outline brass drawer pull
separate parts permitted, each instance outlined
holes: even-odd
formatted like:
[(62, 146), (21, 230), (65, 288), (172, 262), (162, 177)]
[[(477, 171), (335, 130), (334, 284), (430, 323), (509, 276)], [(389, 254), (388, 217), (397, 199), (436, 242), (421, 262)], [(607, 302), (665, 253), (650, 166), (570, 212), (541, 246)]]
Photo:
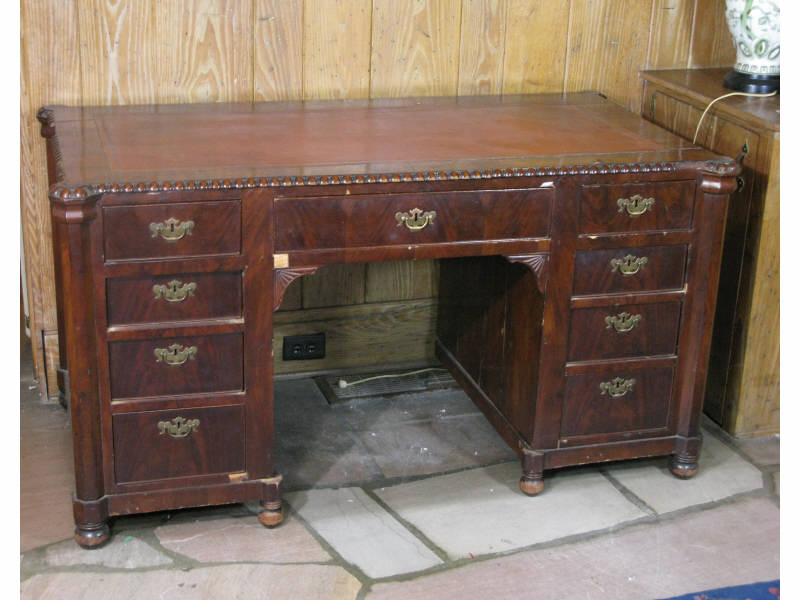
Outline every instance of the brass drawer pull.
[(629, 332), (635, 328), (642, 319), (641, 315), (632, 315), (627, 312), (622, 312), (615, 316), (605, 316), (606, 329), (610, 329), (613, 327), (614, 330), (619, 333), (624, 333)]
[(405, 225), (408, 229), (414, 231), (421, 230), (434, 220), (436, 213), (435, 211), (424, 211), (418, 208), (415, 208), (408, 212), (397, 212), (395, 216), (398, 226)]
[(602, 382), (599, 386), (601, 394), (602, 395), (608, 394), (613, 397), (621, 397), (632, 391), (635, 384), (635, 379), (624, 379), (617, 377), (612, 380), (607, 382)]
[(178, 280), (172, 280), (166, 285), (154, 285), (152, 289), (155, 295), (156, 300), (163, 298), (168, 302), (182, 302), (189, 296), (193, 295), (197, 288), (197, 283), (191, 282), (184, 284)]
[(629, 198), (621, 198), (617, 200), (618, 212), (623, 212), (624, 209), (631, 217), (637, 217), (650, 210), (655, 202), (655, 197), (645, 198), (637, 194), (636, 194)]
[(610, 260), (611, 271), (614, 272), (618, 269), (623, 276), (632, 276), (639, 272), (642, 267), (648, 262), (648, 258), (644, 256), (640, 257), (636, 257), (632, 255), (627, 255), (623, 258), (614, 258)]
[(171, 366), (179, 366), (184, 364), (190, 359), (194, 360), (197, 350), (196, 346), (185, 347), (179, 344), (174, 344), (166, 348), (157, 348), (153, 351), (156, 357), (156, 362), (163, 362)]
[(157, 425), (160, 435), (166, 433), (175, 438), (182, 438), (186, 437), (191, 433), (197, 431), (200, 423), (199, 419), (194, 419), (188, 420), (183, 417), (174, 417), (171, 422), (169, 421), (160, 421)]
[(152, 233), (152, 237), (156, 238), (160, 235), (164, 240), (172, 242), (180, 240), (186, 235), (191, 235), (193, 229), (195, 225), (194, 221), (182, 221), (171, 217), (160, 223), (150, 223), (149, 227)]

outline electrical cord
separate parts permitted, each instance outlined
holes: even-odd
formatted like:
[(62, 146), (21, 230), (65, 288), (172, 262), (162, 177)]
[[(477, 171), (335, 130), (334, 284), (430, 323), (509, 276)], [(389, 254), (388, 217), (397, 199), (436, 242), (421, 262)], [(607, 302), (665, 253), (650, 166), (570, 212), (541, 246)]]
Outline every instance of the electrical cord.
[(374, 376), (352, 382), (348, 382), (343, 379), (338, 379), (338, 387), (342, 389), (363, 383), (374, 380), (386, 378), (394, 378), (408, 376), (430, 371), (444, 371), (447, 369), (439, 368), (426, 368), (399, 374), (387, 374)]
[(698, 122), (696, 130), (693, 138), (692, 143), (696, 143), (697, 137), (703, 120), (711, 106), (718, 101), (733, 96), (769, 97), (773, 96), (777, 94), (777, 90), (767, 94), (736, 92), (725, 94), (716, 98), (709, 103), (703, 112)]

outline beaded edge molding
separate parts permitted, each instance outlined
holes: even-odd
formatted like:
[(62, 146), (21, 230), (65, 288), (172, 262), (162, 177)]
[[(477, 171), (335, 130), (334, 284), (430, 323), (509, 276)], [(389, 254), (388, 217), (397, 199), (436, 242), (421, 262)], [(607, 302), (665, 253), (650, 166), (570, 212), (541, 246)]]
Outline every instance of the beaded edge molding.
[[(475, 170), (443, 170), (365, 174), (346, 174), (268, 177), (232, 178), (201, 180), (190, 180), (112, 183), (107, 183), (67, 186), (56, 183), (50, 187), (49, 197), (56, 201), (80, 200), (93, 195), (105, 193), (123, 193), (210, 190), (224, 190), (281, 187), (369, 184), (490, 179), (516, 177), (537, 177), (672, 172), (686, 163), (680, 162), (655, 162), (651, 163), (628, 163), (575, 165), (555, 167), (527, 167)], [(55, 133), (53, 112), (48, 107), (38, 110), (37, 118), (42, 124), (43, 134), (53, 145), (56, 172), (59, 179), (64, 179), (60, 148)], [(739, 172), (739, 164), (731, 159), (713, 161), (701, 161), (701, 171), (718, 176), (733, 176)]]

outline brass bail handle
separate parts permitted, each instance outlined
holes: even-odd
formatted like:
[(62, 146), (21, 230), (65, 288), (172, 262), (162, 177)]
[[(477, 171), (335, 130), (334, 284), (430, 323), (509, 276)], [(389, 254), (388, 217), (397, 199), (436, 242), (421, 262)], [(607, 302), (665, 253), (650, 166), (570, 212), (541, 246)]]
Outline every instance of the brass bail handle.
[(618, 212), (626, 211), (632, 217), (637, 217), (652, 209), (656, 199), (652, 197), (646, 198), (636, 194), (628, 198), (621, 198), (617, 200)]
[(432, 223), (436, 215), (436, 211), (424, 211), (418, 208), (414, 208), (408, 212), (397, 212), (395, 216), (398, 226), (405, 225), (409, 230), (416, 231), (423, 229), (429, 224)]
[(191, 235), (193, 229), (195, 225), (194, 221), (182, 221), (171, 217), (160, 223), (150, 223), (149, 227), (153, 238), (157, 238), (160, 235), (162, 239), (171, 242), (177, 241), (181, 239), (186, 235)]
[(193, 282), (183, 283), (179, 280), (173, 280), (164, 285), (154, 285), (152, 289), (155, 295), (156, 300), (163, 298), (168, 302), (172, 303), (184, 301), (188, 297), (193, 295), (197, 288), (197, 284)]
[(179, 344), (173, 344), (166, 348), (155, 348), (154, 353), (157, 362), (163, 362), (170, 366), (181, 366), (190, 359), (194, 360), (197, 350), (196, 346), (185, 347)]
[(601, 395), (609, 394), (612, 397), (621, 397), (632, 391), (635, 384), (635, 379), (624, 379), (616, 376), (613, 380), (599, 383), (599, 387)]
[(647, 256), (637, 257), (629, 254), (622, 258), (612, 258), (609, 263), (612, 272), (618, 271), (624, 276), (632, 276), (639, 272), (642, 267), (647, 264), (648, 260)]
[(186, 418), (178, 416), (169, 421), (159, 421), (157, 425), (160, 436), (166, 433), (174, 438), (182, 438), (187, 437), (190, 433), (198, 431), (200, 420), (198, 419), (187, 420)]
[(612, 328), (618, 333), (626, 333), (632, 331), (640, 322), (643, 316), (639, 315), (633, 315), (627, 312), (622, 312), (615, 316), (605, 316), (606, 329), (610, 329)]

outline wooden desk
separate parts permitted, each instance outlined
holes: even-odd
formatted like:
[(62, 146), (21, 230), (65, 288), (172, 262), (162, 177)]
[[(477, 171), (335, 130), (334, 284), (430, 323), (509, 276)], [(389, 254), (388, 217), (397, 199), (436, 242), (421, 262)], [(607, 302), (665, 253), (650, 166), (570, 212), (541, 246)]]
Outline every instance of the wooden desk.
[(291, 281), (334, 263), (434, 258), (441, 260), (438, 355), (522, 460), (521, 490), (534, 495), (543, 489), (543, 470), (575, 464), (670, 454), (672, 471), (683, 478), (695, 474), (700, 445), (699, 425), (728, 192), (736, 187), (737, 163), (695, 147), (593, 94), (548, 96), (267, 104), (76, 108), (54, 107), (39, 111), (48, 152), (60, 314), (61, 368), (67, 373), (74, 434), (76, 541), (88, 547), (109, 539), (108, 518), (115, 515), (261, 499), (261, 522), (269, 526), (281, 522), (280, 475), (274, 471), (272, 316)]
[[(742, 156), (741, 187), (732, 194), (728, 216), (704, 411), (732, 435), (746, 437), (778, 433), (780, 424), (780, 254), (779, 250), (780, 224), (779, 96), (758, 98), (738, 96), (724, 99), (711, 107), (698, 132), (697, 143), (713, 151), (732, 156)], [(649, 71), (641, 73), (645, 83), (642, 112), (646, 118), (679, 135), (692, 139), (703, 111), (712, 100), (731, 91), (721, 86), (728, 69)]]

